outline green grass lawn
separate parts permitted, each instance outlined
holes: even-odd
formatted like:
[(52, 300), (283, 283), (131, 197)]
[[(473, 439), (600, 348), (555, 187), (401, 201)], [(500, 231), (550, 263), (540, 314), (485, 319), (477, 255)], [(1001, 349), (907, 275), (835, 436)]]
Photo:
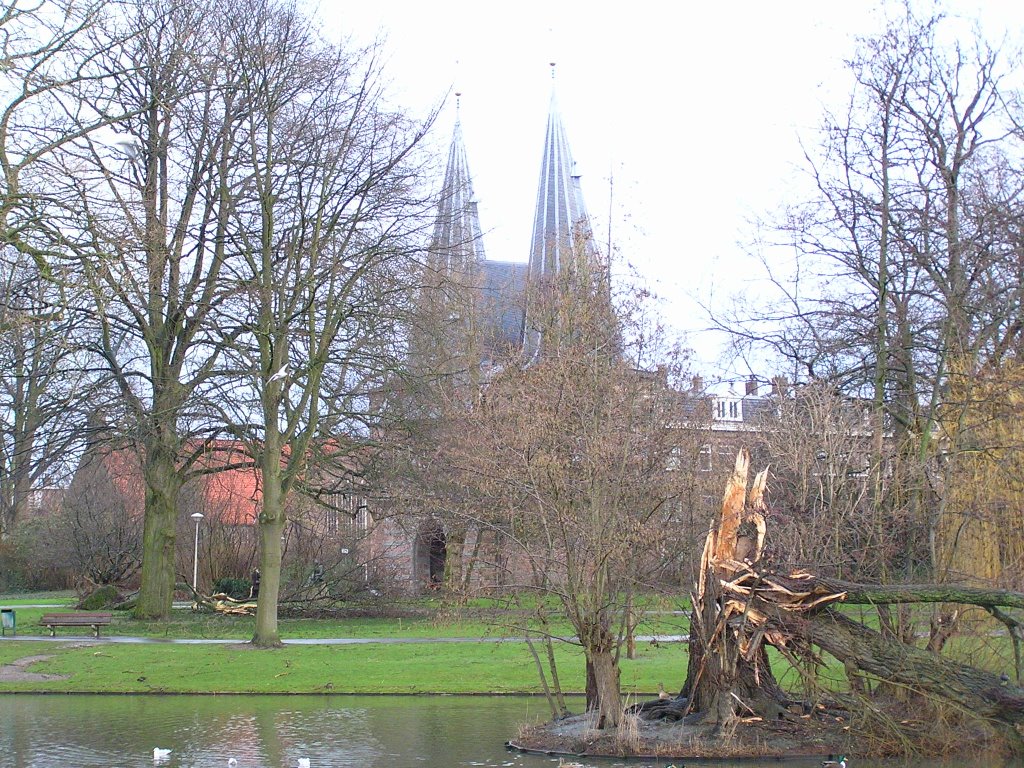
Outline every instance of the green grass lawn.
[[(0, 607), (16, 607), (25, 605), (44, 604), (53, 605), (60, 609), (72, 607), (77, 602), (77, 598), (72, 593), (44, 593), (33, 597), (20, 596), (16, 598), (4, 596), (0, 598)], [(48, 610), (55, 610), (54, 607)]]
[[(21, 640), (0, 643), (0, 664), (31, 655), (48, 655), (52, 658), (32, 665), (27, 671), (67, 676), (66, 680), (39, 682), (0, 682), (0, 691), (234, 693), (536, 693), (541, 691), (534, 662), (525, 643), (518, 641), (493, 641), (470, 643), (374, 644), (347, 646), (288, 646), (270, 651), (232, 645), (194, 645), (68, 644)], [(640, 647), (637, 660), (622, 660), (623, 691), (652, 693), (661, 681), (670, 689), (680, 687), (685, 673), (685, 652), (680, 644)], [(582, 652), (576, 647), (561, 642), (555, 645), (564, 690), (580, 693), (584, 683)]]
[[(488, 638), (523, 637), (524, 625), (536, 630), (537, 622), (525, 613), (489, 608), (485, 614), (482, 610), (448, 606), (433, 613), (401, 618), (357, 618), (303, 619), (281, 618), (278, 624), (282, 638), (404, 638), (455, 637)], [(226, 639), (248, 640), (254, 634), (255, 622), (254, 617), (199, 613), (186, 609), (176, 609), (166, 621), (137, 621), (127, 612), (114, 612), (111, 625), (101, 629), (101, 634), (146, 637)], [(637, 634), (662, 636), (684, 634), (688, 631), (688, 622), (685, 617), (662, 612), (646, 614), (637, 627)], [(42, 615), (56, 609), (19, 607), (25, 604), (0, 597), (0, 607), (13, 607), (16, 612), (18, 636), (47, 635), (48, 631), (38, 623)], [(574, 635), (571, 626), (562, 618), (551, 623), (550, 628), (556, 636), (567, 637)], [(82, 629), (57, 629), (58, 634), (82, 634)], [(58, 610), (72, 610), (70, 602)]]
[[(31, 666), (28, 671), (66, 676), (65, 680), (38, 682), (0, 682), (0, 692), (21, 691), (87, 692), (278, 693), (338, 692), (355, 693), (535, 693), (541, 690), (534, 661), (522, 638), (524, 622), (535, 625), (531, 617), (535, 602), (525, 607), (487, 598), (456, 604), (432, 598), (408, 603), (409, 618), (281, 619), (278, 626), (284, 639), (351, 638), (481, 638), (477, 643), (368, 644), (349, 646), (292, 646), (261, 652), (241, 644), (253, 636), (254, 618), (174, 610), (168, 621), (138, 622), (125, 612), (114, 612), (112, 624), (101, 629), (101, 635), (191, 639), (196, 638), (239, 640), (241, 645), (137, 645), (118, 643), (89, 644), (41, 642), (32, 638), (48, 634), (39, 617), (55, 609), (22, 607), (36, 603), (61, 603), (69, 611), (74, 597), (66, 595), (10, 599), (0, 595), (0, 606), (17, 610), (18, 640), (0, 643), (0, 664), (38, 654), (52, 657)], [(625, 693), (653, 693), (661, 682), (670, 690), (680, 687), (685, 673), (685, 648), (680, 643), (640, 643), (636, 659), (622, 661), (622, 682)], [(579, 647), (559, 641), (556, 646), (562, 685), (566, 692), (580, 692), (583, 687), (583, 658)], [(638, 634), (671, 635), (686, 633), (686, 619), (657, 604), (658, 611), (645, 615), (636, 629)], [(574, 633), (563, 619), (549, 627), (558, 636), (571, 637)], [(57, 628), (57, 636), (78, 636), (89, 633), (78, 628)]]
[[(61, 675), (67, 679), (41, 682), (0, 682), (0, 692), (21, 691), (85, 692), (276, 693), (535, 693), (541, 691), (535, 664), (523, 639), (522, 623), (531, 613), (517, 608), (504, 611), (496, 601), (454, 605), (433, 600), (416, 602), (417, 613), (408, 618), (281, 619), (279, 632), (284, 639), (347, 638), (481, 638), (477, 643), (377, 643), (343, 646), (289, 646), (269, 651), (254, 650), (243, 643), (253, 635), (254, 619), (175, 610), (168, 621), (138, 622), (126, 613), (115, 612), (112, 625), (101, 630), (102, 634), (166, 638), (201, 638), (239, 640), (237, 645), (198, 645), (44, 642), (34, 638), (47, 632), (37, 621), (47, 609), (22, 607), (38, 602), (63, 602), (70, 609), (70, 596), (36, 596), (15, 600), (0, 597), (0, 606), (16, 608), (18, 639), (0, 642), (0, 665), (35, 654), (51, 658), (34, 664), (27, 671)], [(684, 643), (640, 643), (635, 660), (621, 659), (621, 680), (624, 693), (651, 694), (661, 682), (670, 692), (681, 687), (686, 669), (686, 649)], [(1012, 647), (1006, 635), (985, 631), (951, 640), (944, 655), (997, 672), (1012, 671)], [(566, 692), (580, 692), (583, 687), (583, 659), (580, 649), (568, 643), (556, 643), (561, 682)], [(643, 616), (636, 633), (660, 636), (686, 634), (687, 618), (661, 607)], [(774, 671), (784, 688), (800, 692), (804, 680), (773, 649), (769, 649)], [(825, 665), (812, 672), (827, 688), (846, 685), (842, 667), (826, 656)], [(572, 630), (563, 620), (551, 627), (558, 636), (572, 637)], [(84, 634), (81, 629), (59, 628), (58, 637)], [(854, 618), (872, 619), (872, 612)]]

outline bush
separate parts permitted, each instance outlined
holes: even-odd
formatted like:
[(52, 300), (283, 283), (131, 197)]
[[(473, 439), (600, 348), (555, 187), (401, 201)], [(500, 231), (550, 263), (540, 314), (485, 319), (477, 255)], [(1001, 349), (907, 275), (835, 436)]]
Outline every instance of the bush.
[(248, 579), (240, 578), (224, 577), (214, 581), (214, 593), (223, 593), (234, 599), (246, 599), (250, 596), (251, 588), (251, 583)]
[(116, 587), (112, 585), (103, 585), (82, 599), (77, 607), (81, 610), (96, 610), (112, 607), (122, 602), (123, 598)]
[(18, 524), (10, 538), (0, 542), (0, 592), (63, 590), (70, 588), (74, 581), (72, 571), (66, 564), (53, 557), (48, 533), (40, 519), (29, 519)]

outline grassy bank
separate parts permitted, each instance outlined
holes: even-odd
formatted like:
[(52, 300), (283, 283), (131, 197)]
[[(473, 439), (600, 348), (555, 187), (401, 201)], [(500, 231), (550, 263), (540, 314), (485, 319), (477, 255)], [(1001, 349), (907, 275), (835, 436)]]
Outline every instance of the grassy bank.
[[(18, 639), (0, 642), (0, 665), (37, 655), (49, 657), (22, 668), (23, 672), (61, 676), (54, 680), (0, 679), (0, 692), (193, 693), (539, 693), (541, 689), (533, 657), (521, 636), (528, 614), (485, 603), (455, 607), (434, 601), (420, 601), (403, 606), (407, 616), (382, 618), (281, 619), (281, 636), (288, 639), (350, 638), (375, 639), (414, 639), (414, 643), (373, 643), (354, 645), (290, 645), (270, 651), (255, 650), (244, 643), (253, 635), (254, 619), (175, 610), (168, 621), (142, 623), (119, 611), (102, 635), (187, 639), (200, 638), (238, 640), (239, 644), (201, 645), (47, 642), (32, 638), (47, 634), (38, 622), (42, 614), (56, 609), (23, 607), (35, 603), (63, 601), (37, 598), (19, 601), (0, 598), (0, 605), (17, 610)], [(623, 691), (652, 693), (662, 681), (669, 689), (679, 686), (685, 673), (685, 649), (680, 643), (639, 643), (636, 660), (622, 659)], [(579, 647), (559, 641), (555, 649), (565, 692), (581, 692), (584, 684), (584, 662)], [(686, 632), (682, 616), (653, 611), (638, 629), (638, 633), (664, 635)], [(58, 636), (80, 635), (80, 630), (58, 629)], [(560, 623), (553, 630), (570, 637), (568, 626)], [(451, 638), (479, 638), (477, 642), (443, 642)]]
[[(243, 645), (156, 645), (59, 643), (19, 640), (0, 643), (0, 664), (29, 656), (44, 655), (50, 658), (28, 666), (25, 671), (61, 676), (65, 679), (46, 681), (0, 681), (0, 692), (27, 691), (46, 692), (293, 693), (540, 693), (535, 664), (525, 643), (517, 641), (498, 642), (372, 644), (340, 646), (290, 646), (268, 651), (255, 650)], [(671, 686), (685, 674), (685, 656), (681, 645), (646, 646), (635, 660), (623, 660), (623, 690), (653, 692), (662, 681)], [(583, 683), (583, 658), (578, 648), (560, 643), (555, 647), (565, 690), (581, 691)]]
[[(281, 619), (281, 635), (286, 639), (321, 638), (406, 639), (418, 642), (347, 645), (290, 645), (271, 651), (254, 650), (245, 643), (253, 634), (253, 619), (176, 611), (167, 622), (139, 622), (117, 612), (112, 625), (103, 629), (103, 634), (158, 638), (238, 640), (233, 644), (203, 645), (45, 642), (32, 638), (46, 633), (37, 620), (47, 609), (23, 607), (41, 599), (17, 603), (0, 597), (0, 605), (17, 609), (19, 639), (0, 642), (0, 665), (37, 655), (49, 657), (18, 669), (22, 672), (60, 676), (55, 680), (0, 679), (0, 692), (32, 691), (36, 692), (301, 693), (540, 693), (535, 662), (521, 634), (526, 614), (486, 605), (455, 608), (429, 600), (413, 604), (408, 616), (384, 618)], [(686, 671), (686, 649), (684, 643), (639, 643), (636, 659), (621, 659), (623, 692), (650, 695), (662, 683), (670, 691), (681, 687)], [(1013, 654), (1008, 637), (988, 634), (952, 640), (947, 655), (1001, 672)], [(582, 692), (585, 666), (578, 646), (556, 642), (560, 677), (565, 692)], [(685, 617), (663, 611), (647, 613), (637, 633), (663, 636), (687, 632)], [(829, 658), (830, 663), (805, 672), (827, 687), (846, 687), (841, 668)], [(772, 666), (784, 687), (798, 691), (802, 676), (771, 649)], [(82, 634), (75, 630), (58, 628), (58, 637)], [(554, 627), (557, 634), (572, 635), (565, 624)], [(477, 638), (477, 642), (443, 642), (451, 638)]]
[[(502, 639), (508, 637), (521, 638), (526, 628), (537, 631), (537, 623), (530, 613), (507, 609), (495, 604), (453, 606), (435, 601), (424, 600), (402, 603), (394, 615), (377, 617), (360, 615), (315, 619), (282, 617), (279, 622), (281, 637), (297, 639), (342, 638), (445, 638), (460, 637)], [(163, 638), (231, 639), (243, 641), (253, 637), (255, 617), (200, 613), (177, 608), (166, 621), (135, 621), (128, 612), (113, 612), (112, 624), (101, 631), (108, 636), (118, 635)], [(38, 622), (43, 614), (56, 611), (72, 611), (73, 600), (64, 600), (61, 608), (23, 607), (27, 604), (57, 603), (61, 600), (25, 600), (21, 602), (0, 597), (0, 607), (13, 607), (16, 611), (19, 636), (49, 634)], [(688, 621), (684, 616), (662, 611), (652, 611), (645, 615), (637, 628), (637, 634), (662, 636), (684, 634), (688, 631)], [(566, 638), (574, 633), (566, 620), (556, 620), (549, 626), (553, 634)]]

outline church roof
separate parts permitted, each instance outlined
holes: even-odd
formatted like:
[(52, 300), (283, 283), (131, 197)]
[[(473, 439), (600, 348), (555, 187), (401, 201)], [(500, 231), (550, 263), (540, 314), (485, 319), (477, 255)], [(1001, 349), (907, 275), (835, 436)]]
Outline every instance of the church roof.
[(527, 264), (520, 262), (513, 262), (489, 260), (484, 262), (483, 299), (483, 313), (489, 324), (487, 345), (496, 353), (521, 346), (524, 317), (523, 300), (525, 289)]

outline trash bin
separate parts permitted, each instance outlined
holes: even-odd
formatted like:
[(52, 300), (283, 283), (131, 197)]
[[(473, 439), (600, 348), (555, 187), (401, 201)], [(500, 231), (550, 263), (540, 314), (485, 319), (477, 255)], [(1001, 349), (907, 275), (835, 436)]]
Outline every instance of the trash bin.
[(14, 609), (6, 608), (0, 610), (0, 635), (5, 635), (7, 629), (12, 629), (12, 634), (16, 634), (16, 615)]

